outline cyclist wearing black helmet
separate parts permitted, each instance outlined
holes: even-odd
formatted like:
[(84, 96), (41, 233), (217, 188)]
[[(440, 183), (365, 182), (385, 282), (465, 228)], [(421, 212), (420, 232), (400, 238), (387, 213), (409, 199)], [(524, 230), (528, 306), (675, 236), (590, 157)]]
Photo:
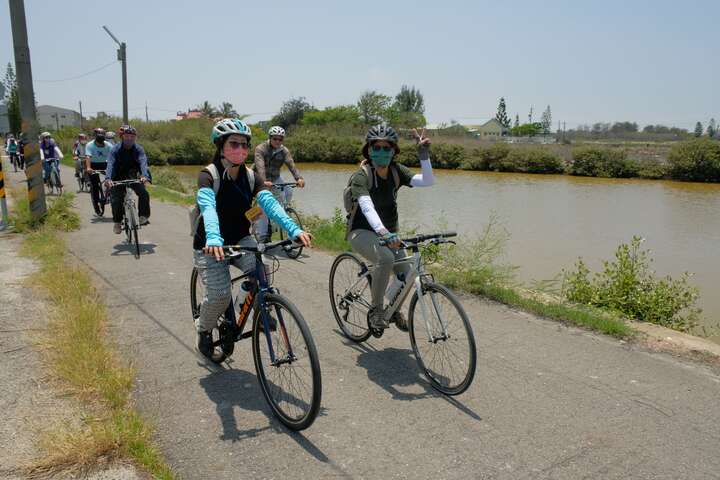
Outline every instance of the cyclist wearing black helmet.
[[(392, 127), (382, 124), (369, 129), (362, 152), (364, 159), (360, 169), (351, 176), (349, 186), (354, 206), (348, 220), (349, 240), (353, 249), (378, 267), (372, 277), (372, 309), (370, 313), (370, 322), (374, 328), (388, 328), (383, 315), (383, 300), (388, 284), (391, 271), (395, 270), (396, 276), (405, 276), (411, 265), (393, 266), (394, 261), (407, 256), (399, 241), (398, 230), (397, 192), (401, 186), (414, 187), (426, 187), (434, 184), (434, 179), (429, 154), (430, 148), (430, 139), (413, 130), (418, 147), (418, 152), (422, 173), (414, 175), (410, 169), (394, 161), (394, 157), (400, 152), (398, 144), (398, 135)], [(392, 319), (400, 329), (406, 330), (406, 322), (398, 309)], [(387, 242), (387, 246), (380, 245), (381, 241)], [(393, 282), (400, 282), (396, 277)]]
[[(106, 183), (111, 189), (114, 181), (126, 180), (139, 178), (143, 184), (130, 185), (138, 196), (138, 210), (139, 220), (141, 225), (147, 224), (150, 216), (150, 206), (149, 195), (144, 184), (148, 182), (149, 175), (148, 170), (148, 161), (143, 147), (136, 143), (137, 131), (132, 127), (127, 125), (123, 127), (122, 142), (117, 143), (111, 150), (106, 169)], [(114, 226), (113, 231), (117, 234), (121, 233), (121, 222), (124, 214), (123, 205), (125, 194), (125, 189), (117, 188), (111, 191), (111, 203)]]

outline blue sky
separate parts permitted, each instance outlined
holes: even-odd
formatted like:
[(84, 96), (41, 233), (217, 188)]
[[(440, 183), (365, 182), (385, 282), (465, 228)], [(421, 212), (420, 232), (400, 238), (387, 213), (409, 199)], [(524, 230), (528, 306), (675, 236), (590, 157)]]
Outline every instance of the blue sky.
[[(145, 100), (154, 119), (167, 118), (206, 99), (215, 104), (228, 99), (240, 113), (255, 113), (251, 120), (267, 118), (290, 96), (304, 96), (318, 107), (353, 102), (368, 88), (394, 96), (402, 84), (415, 85), (426, 97), (426, 116), (431, 123), (454, 120), (475, 124), (494, 115), (499, 97), (506, 97), (509, 113), (525, 119), (532, 104), (538, 115), (551, 104), (554, 122), (565, 120), (569, 128), (581, 123), (627, 120), (692, 128), (697, 120), (720, 119), (720, 39), (716, 28), (720, 13), (720, 2), (706, 0), (668, 1), (663, 0), (511, 2), (461, 1), (430, 2), (388, 1), (334, 2), (330, 1), (272, 2), (152, 0), (113, 2), (25, 0), (36, 93), (39, 103), (75, 108), (81, 99), (85, 112), (121, 110), (120, 64), (69, 82), (44, 82), (78, 76), (114, 60), (116, 45), (100, 27), (105, 23), (128, 47), (130, 116), (144, 115)], [(0, 66), (13, 59), (9, 12), (5, 1), (0, 22)]]

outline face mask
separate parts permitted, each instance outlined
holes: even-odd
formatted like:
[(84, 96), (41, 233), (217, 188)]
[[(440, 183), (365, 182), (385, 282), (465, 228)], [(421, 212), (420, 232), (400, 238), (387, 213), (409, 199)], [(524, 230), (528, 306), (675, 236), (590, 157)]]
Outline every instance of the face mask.
[(122, 143), (125, 148), (129, 148), (133, 146), (135, 144), (135, 140), (133, 139), (123, 139)]
[(386, 151), (382, 150), (376, 151), (370, 148), (369, 154), (371, 160), (373, 164), (379, 167), (387, 167), (392, 159), (394, 153), (392, 150)]
[(224, 158), (234, 165), (239, 165), (243, 164), (246, 160), (248, 156), (248, 149), (237, 148), (239, 149), (227, 149), (230, 150), (224, 153)]
[(105, 140), (105, 136), (101, 135), (97, 135), (95, 138), (96, 142), (102, 144)]

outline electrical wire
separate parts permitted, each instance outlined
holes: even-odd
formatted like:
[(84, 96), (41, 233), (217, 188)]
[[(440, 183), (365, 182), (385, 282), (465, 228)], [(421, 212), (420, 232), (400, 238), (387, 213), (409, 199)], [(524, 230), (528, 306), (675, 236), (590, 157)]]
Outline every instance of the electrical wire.
[(35, 80), (36, 82), (45, 83), (54, 83), (63, 82), (67, 81), (74, 80), (85, 77), (98, 72), (112, 65), (116, 64), (119, 60), (115, 60), (111, 62), (95, 69), (80, 75), (63, 79), (47, 80)]

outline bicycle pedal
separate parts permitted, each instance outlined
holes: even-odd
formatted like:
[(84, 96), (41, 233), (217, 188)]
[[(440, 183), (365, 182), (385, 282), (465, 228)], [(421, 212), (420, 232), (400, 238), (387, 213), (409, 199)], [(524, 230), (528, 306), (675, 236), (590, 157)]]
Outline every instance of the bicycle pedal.
[(381, 338), (383, 336), (385, 329), (371, 328), (370, 330), (373, 337), (377, 338)]

